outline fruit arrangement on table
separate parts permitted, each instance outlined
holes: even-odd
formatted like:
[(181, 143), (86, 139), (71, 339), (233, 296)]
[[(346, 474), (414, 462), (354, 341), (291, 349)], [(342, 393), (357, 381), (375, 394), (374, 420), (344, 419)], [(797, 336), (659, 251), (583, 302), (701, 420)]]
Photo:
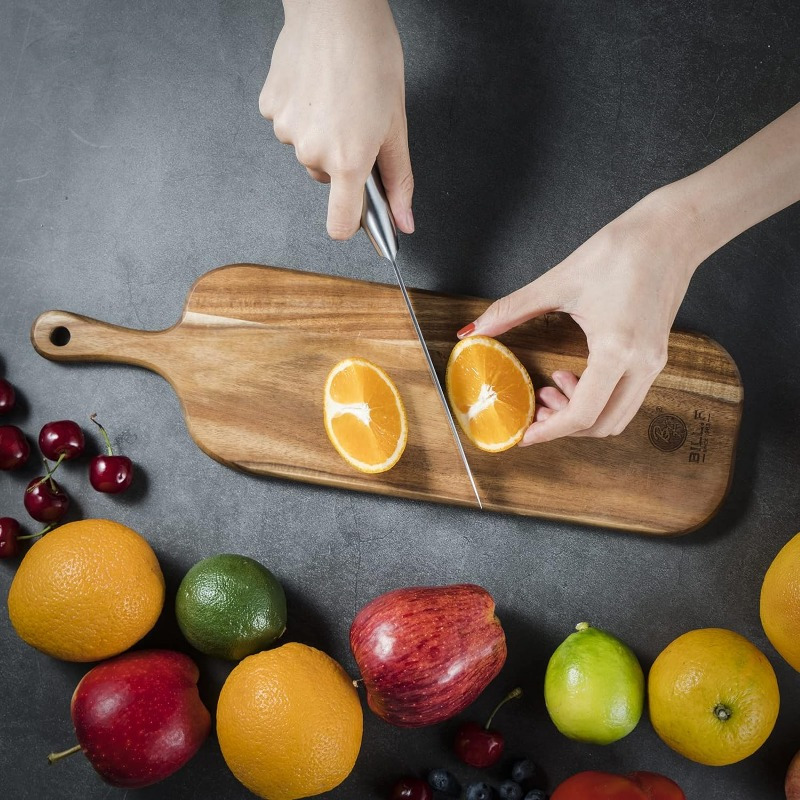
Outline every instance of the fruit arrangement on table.
[[(509, 647), (525, 645), (507, 640), (490, 592), (476, 585), (406, 587), (375, 597), (354, 616), (349, 643), (360, 674), (355, 680), (329, 655), (300, 642), (279, 643), (292, 619), (280, 581), (268, 567), (239, 554), (213, 554), (187, 571), (174, 599), (177, 622), (187, 643), (201, 653), (236, 662), (219, 694), (215, 732), (226, 764), (242, 785), (266, 800), (294, 800), (327, 792), (344, 781), (355, 766), (362, 742), (363, 715), (359, 692), (363, 687), (368, 707), (388, 724), (411, 728), (437, 724), (461, 715), (500, 674)], [(79, 662), (101, 661), (80, 680), (69, 705), (78, 744), (48, 757), (53, 763), (81, 751), (104, 781), (117, 787), (143, 787), (164, 779), (189, 762), (211, 732), (211, 719), (198, 691), (199, 668), (188, 655), (172, 650), (130, 650), (155, 626), (167, 599), (159, 559), (142, 535), (112, 520), (84, 519), (60, 525), (70, 500), (52, 477), (61, 464), (83, 456), (86, 437), (75, 421), (63, 420), (44, 425), (37, 440), (46, 471), (29, 483), (22, 500), (32, 519), (49, 524), (40, 532), (24, 536), (15, 518), (0, 518), (0, 559), (18, 555), (20, 541), (35, 540), (18, 566), (7, 599), (10, 622), (23, 641), (55, 658)], [(666, 744), (689, 759), (705, 765), (729, 765), (754, 753), (768, 737), (777, 717), (780, 689), (769, 661), (756, 647), (735, 632), (712, 628), (687, 632), (664, 648), (646, 677), (634, 651), (613, 634), (582, 621), (554, 652), (543, 675), (503, 696), (485, 724), (463, 718), (451, 747), (470, 774), (496, 766), (505, 752), (505, 735), (492, 724), (504, 705), (532, 693), (543, 693), (548, 713), (557, 730), (577, 743), (608, 744), (634, 732), (647, 704), (652, 725)], [(501, 344), (477, 336), (456, 346), (448, 366), (447, 389), (459, 423), (475, 446), (497, 453), (519, 441), (534, 412), (533, 388), (526, 371)], [(333, 368), (324, 391), (324, 429), (341, 456), (360, 471), (377, 472), (391, 468), (402, 455), (407, 433), (403, 402), (389, 375), (372, 363), (353, 358)], [(521, 758), (511, 763), (502, 781), (466, 780), (441, 767), (397, 778), (391, 800), (432, 800), (437, 797), (489, 800), (548, 800), (547, 778), (533, 759)], [(800, 668), (797, 624), (800, 620), (800, 533), (777, 556), (765, 576), (761, 600), (762, 623), (770, 641), (795, 669)], [(639, 771), (626, 776), (580, 771), (553, 789), (551, 800), (686, 800), (678, 785), (665, 776)], [(130, 459), (113, 453), (108, 434), (92, 415), (108, 451), (93, 458), (88, 475), (96, 491), (115, 493), (127, 489), (134, 474)], [(16, 469), (30, 458), (30, 445), (19, 427), (0, 425), (0, 469)], [(10, 383), (0, 379), (0, 415), (14, 410), (15, 392)], [(794, 761), (787, 774), (787, 799), (800, 796), (800, 762)], [(503, 392), (481, 383), (489, 373), (503, 376)]]

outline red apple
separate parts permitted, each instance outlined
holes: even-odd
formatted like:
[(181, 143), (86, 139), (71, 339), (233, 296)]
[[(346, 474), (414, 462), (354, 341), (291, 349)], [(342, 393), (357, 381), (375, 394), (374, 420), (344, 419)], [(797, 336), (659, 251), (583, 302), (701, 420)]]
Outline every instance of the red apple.
[(576, 774), (559, 785), (551, 796), (551, 800), (686, 800), (684, 793), (672, 780), (661, 775), (648, 772), (635, 772), (626, 776), (616, 775), (603, 772), (587, 771)]
[(501, 669), (506, 659), (506, 644), (503, 629), (495, 613), (494, 600), (485, 589), (474, 585), (454, 585), (442, 587), (413, 587), (389, 592), (371, 601), (357, 615), (351, 627), (350, 645), (364, 681), (369, 707), (388, 723), (403, 727), (418, 727), (434, 724), (453, 717), (474, 701)]
[(129, 653), (102, 663), (87, 673), (76, 687), (71, 704), (71, 714), (79, 745), (67, 751), (49, 756), (51, 763), (63, 756), (82, 750), (94, 768), (106, 782), (116, 787), (139, 788), (161, 781), (183, 766), (198, 750), (210, 732), (210, 715), (200, 699), (197, 687), (199, 669), (188, 656), (169, 650), (152, 650)]
[(786, 800), (800, 800), (800, 750), (792, 759), (787, 770), (785, 782), (785, 788)]

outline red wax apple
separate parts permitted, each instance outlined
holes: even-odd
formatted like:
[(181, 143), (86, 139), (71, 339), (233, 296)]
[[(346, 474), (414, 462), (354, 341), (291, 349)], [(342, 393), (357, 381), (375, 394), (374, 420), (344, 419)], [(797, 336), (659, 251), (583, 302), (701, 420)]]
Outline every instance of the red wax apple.
[(85, 675), (76, 688), (71, 701), (71, 714), (79, 744), (69, 750), (49, 756), (50, 764), (66, 755), (82, 750), (94, 768), (106, 782), (116, 787), (140, 788), (163, 780), (184, 765), (198, 750), (210, 732), (210, 715), (200, 699), (197, 688), (198, 668), (188, 656), (169, 650), (152, 650), (128, 653), (100, 664)]
[(418, 727), (434, 724), (453, 717), (474, 701), (501, 669), (506, 659), (506, 644), (503, 629), (496, 616), (493, 598), (485, 589), (474, 585), (454, 585), (441, 587), (414, 587), (392, 591), (372, 600), (357, 615), (350, 629), (350, 644), (364, 683), (370, 708), (387, 722), (403, 727)]
[(500, 701), (494, 709), (485, 725), (481, 725), (473, 721), (463, 723), (458, 729), (454, 743), (455, 752), (461, 761), (471, 766), (482, 769), (492, 766), (501, 758), (504, 748), (504, 738), (502, 733), (491, 728), (491, 724), (499, 709), (507, 702), (522, 696), (521, 688), (516, 688)]
[(785, 788), (786, 800), (800, 800), (800, 752), (798, 752), (791, 761), (787, 770), (785, 782)]
[(551, 800), (686, 800), (684, 793), (674, 782), (664, 776), (649, 772), (635, 772), (625, 776), (601, 772), (587, 771), (575, 775), (560, 784), (551, 796)]

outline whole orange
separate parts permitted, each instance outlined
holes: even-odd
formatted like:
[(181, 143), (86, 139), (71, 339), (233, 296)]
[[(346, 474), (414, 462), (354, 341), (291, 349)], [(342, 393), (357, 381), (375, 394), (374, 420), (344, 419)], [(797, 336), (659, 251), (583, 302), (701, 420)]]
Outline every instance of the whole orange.
[(760, 615), (763, 628), (769, 640), (781, 656), (796, 670), (800, 671), (800, 534), (797, 534), (779, 551), (765, 574), (760, 595)]
[(33, 545), (23, 559), (12, 582), (8, 597), (8, 611), (11, 623), (21, 638), (29, 644), (47, 654), (63, 660), (85, 662), (101, 660), (121, 653), (141, 639), (154, 625), (162, 610), (165, 593), (164, 579), (155, 553), (145, 539), (131, 529), (119, 523), (101, 519), (89, 519), (66, 524), (46, 534)]
[(766, 740), (774, 727), (779, 707), (779, 690), (774, 670), (762, 652), (741, 635), (729, 630), (710, 628), (691, 631), (675, 639), (657, 658), (650, 671), (648, 685), (650, 718), (655, 730), (666, 744), (689, 759), (710, 766), (720, 766), (735, 763), (754, 753)]
[(269, 800), (297, 800), (326, 792), (340, 784), (351, 773), (360, 749), (363, 726), (363, 715), (358, 695), (351, 680), (337, 662), (317, 649), (297, 643), (288, 643), (278, 648), (249, 656), (239, 663), (229, 675), (222, 689), (217, 706), (217, 735), (224, 759), (236, 778), (253, 793)]

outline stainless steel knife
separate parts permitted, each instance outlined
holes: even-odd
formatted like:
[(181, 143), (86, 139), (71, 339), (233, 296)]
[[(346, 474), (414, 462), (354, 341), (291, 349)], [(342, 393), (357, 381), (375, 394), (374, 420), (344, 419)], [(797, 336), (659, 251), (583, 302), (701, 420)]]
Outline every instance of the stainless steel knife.
[(399, 242), (395, 225), (377, 166), (375, 166), (365, 185), (364, 201), (361, 224), (380, 256), (389, 260), (393, 267), (396, 279), (409, 312), (413, 326), (421, 346), (433, 381), (448, 421), (459, 454), (478, 504), (479, 508), (483, 508), (474, 477), (458, 434), (457, 427), (425, 341), (396, 260), (399, 247)]

